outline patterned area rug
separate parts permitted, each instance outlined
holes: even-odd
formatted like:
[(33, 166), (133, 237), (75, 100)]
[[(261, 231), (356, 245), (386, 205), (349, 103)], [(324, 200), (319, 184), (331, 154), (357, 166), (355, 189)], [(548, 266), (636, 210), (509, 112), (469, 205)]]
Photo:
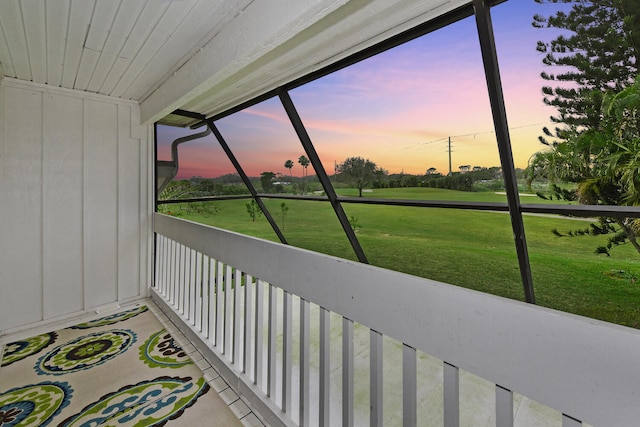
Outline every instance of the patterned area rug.
[(166, 331), (145, 305), (137, 308), (64, 329), (7, 344), (4, 349), (0, 365), (0, 427), (29, 426), (176, 426), (230, 426), (242, 425), (215, 391), (211, 390), (200, 370)]

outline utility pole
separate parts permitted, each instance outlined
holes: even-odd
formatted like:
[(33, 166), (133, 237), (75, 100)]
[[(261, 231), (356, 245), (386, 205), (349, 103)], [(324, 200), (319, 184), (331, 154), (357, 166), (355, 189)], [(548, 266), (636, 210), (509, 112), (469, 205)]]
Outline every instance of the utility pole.
[(451, 138), (449, 135), (448, 140), (448, 150), (449, 168), (449, 174), (447, 175), (451, 176), (452, 174), (452, 157), (451, 142)]

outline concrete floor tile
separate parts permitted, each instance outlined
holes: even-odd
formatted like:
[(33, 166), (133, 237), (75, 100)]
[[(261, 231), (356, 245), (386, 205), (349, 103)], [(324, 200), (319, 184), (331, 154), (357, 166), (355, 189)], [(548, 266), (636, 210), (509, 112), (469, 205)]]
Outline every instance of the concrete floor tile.
[(263, 423), (257, 418), (255, 414), (251, 413), (250, 414), (244, 417), (240, 420), (245, 427), (265, 427)]
[(230, 405), (229, 406), (229, 407), (236, 416), (240, 419), (250, 414), (251, 412), (250, 408), (240, 399), (238, 399)]

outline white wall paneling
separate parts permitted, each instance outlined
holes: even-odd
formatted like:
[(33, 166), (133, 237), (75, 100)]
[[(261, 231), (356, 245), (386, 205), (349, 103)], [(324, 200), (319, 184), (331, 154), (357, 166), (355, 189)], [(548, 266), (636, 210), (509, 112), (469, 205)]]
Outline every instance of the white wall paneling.
[(44, 114), (43, 163), (43, 261), (44, 265), (43, 276), (44, 318), (54, 317), (56, 313), (82, 310), (84, 305), (83, 296), (83, 271), (75, 266), (83, 260), (83, 174), (83, 100), (76, 97), (53, 94), (44, 94)]
[(142, 194), (140, 186), (141, 180), (147, 180), (146, 176), (141, 174), (140, 167), (141, 160), (140, 155), (139, 139), (131, 139), (131, 125), (132, 107), (128, 105), (118, 105), (118, 136), (117, 158), (118, 164), (118, 212), (117, 217), (118, 241), (118, 299), (129, 298), (139, 295), (139, 272), (141, 261), (139, 249), (141, 237), (139, 226), (139, 220), (140, 198)]
[(84, 119), (85, 123), (84, 172), (85, 192), (84, 238), (86, 259), (85, 266), (85, 304), (90, 307), (102, 305), (117, 299), (117, 272), (118, 200), (117, 105), (88, 99), (85, 103)]
[(0, 89), (3, 93), (4, 151), (0, 183), (0, 330), (12, 326), (39, 321), (43, 316), (42, 283), (42, 147), (42, 92), (34, 90), (5, 87)]
[(5, 143), (0, 155), (0, 334), (40, 322), (66, 316), (143, 295), (148, 283), (148, 264), (146, 252), (150, 235), (147, 229), (151, 193), (147, 185), (150, 129), (140, 125), (138, 105), (128, 101), (7, 79), (0, 84), (0, 142)]

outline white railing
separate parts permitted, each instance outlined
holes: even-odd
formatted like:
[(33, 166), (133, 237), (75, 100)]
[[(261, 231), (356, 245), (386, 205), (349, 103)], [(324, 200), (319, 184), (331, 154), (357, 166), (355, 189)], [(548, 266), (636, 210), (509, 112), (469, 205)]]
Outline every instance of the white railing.
[[(520, 424), (516, 413), (526, 398), (558, 411), (556, 422), (565, 426), (581, 426), (580, 420), (598, 426), (636, 426), (640, 424), (640, 331), (560, 312), (209, 227), (155, 213), (156, 267), (153, 298), (184, 324), (187, 335), (202, 347), (226, 380), (271, 425), (404, 425), (471, 425), (479, 425), (468, 402), (475, 400), (491, 425), (508, 426)], [(491, 383), (491, 398), (477, 398), (478, 388), (466, 386), (464, 380), (478, 376)], [(436, 386), (424, 386), (426, 372), (436, 382)]]

